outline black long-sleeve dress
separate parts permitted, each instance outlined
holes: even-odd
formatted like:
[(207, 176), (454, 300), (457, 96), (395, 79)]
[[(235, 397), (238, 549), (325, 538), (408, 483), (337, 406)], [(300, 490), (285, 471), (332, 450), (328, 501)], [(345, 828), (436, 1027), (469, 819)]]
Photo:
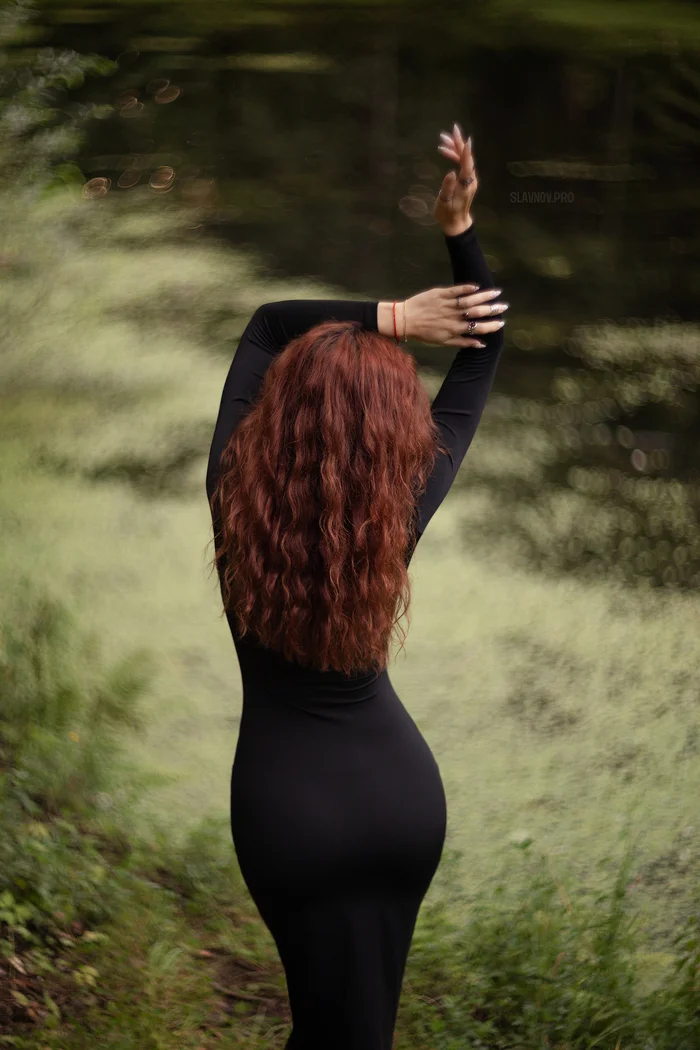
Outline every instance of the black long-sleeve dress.
[[(231, 830), (241, 872), (262, 917), (274, 937), (286, 974), (293, 1024), (286, 1050), (390, 1050), (405, 966), (418, 912), (441, 858), (446, 832), (446, 801), (439, 769), (429, 746), (394, 690), (386, 669), (353, 676), (305, 668), (237, 633), (232, 615), (227, 615), (239, 661), (243, 688), (243, 707), (231, 779)], [(324, 320), (354, 320), (377, 332), (377, 302), (292, 299), (259, 307), (245, 330), (225, 382), (209, 458), (206, 485), (210, 502), (221, 454), (234, 429), (253, 402), (270, 361), (293, 338)], [(449, 490), (475, 432), (494, 377), (503, 342), (503, 330), (480, 337), (486, 348), (459, 348), (431, 408), (448, 453), (439, 455), (417, 510), (418, 539)], [(473, 227), (446, 240), (455, 284), (475, 282), (485, 289), (494, 285)], [(213, 516), (215, 543), (219, 525)]]

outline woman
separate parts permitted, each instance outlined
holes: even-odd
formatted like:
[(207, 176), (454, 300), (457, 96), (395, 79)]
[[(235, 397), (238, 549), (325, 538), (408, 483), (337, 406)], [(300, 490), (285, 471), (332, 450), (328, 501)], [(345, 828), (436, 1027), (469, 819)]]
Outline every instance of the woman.
[[(425, 291), (401, 303), (318, 300), (271, 303), (258, 309), (245, 330), (226, 379), (209, 458), (207, 480), (222, 597), (241, 668), (243, 708), (231, 779), (231, 829), (242, 876), (276, 943), (286, 974), (293, 1024), (286, 1050), (390, 1050), (405, 965), (419, 908), (437, 868), (446, 834), (446, 801), (439, 769), (427, 744), (393, 688), (386, 670), (387, 649), (401, 604), (407, 612), (410, 593), (407, 570), (415, 546), (450, 487), (476, 430), (501, 353), (504, 303), (500, 301), (473, 229), (470, 208), (477, 186), (471, 146), (456, 125), (438, 149), (460, 167), (446, 176), (433, 211), (445, 234), (455, 286)], [(398, 342), (407, 337), (460, 348), (431, 407), (412, 359)]]

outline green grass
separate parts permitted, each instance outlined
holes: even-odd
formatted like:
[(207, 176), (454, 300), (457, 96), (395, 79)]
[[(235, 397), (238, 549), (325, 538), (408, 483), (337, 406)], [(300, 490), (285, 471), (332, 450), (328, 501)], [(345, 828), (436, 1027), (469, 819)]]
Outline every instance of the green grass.
[[(256, 913), (235, 862), (226, 822), (208, 817), (178, 836), (155, 823), (135, 832), (133, 818), (139, 795), (127, 757), (128, 735), (143, 727), (143, 705), (152, 681), (141, 650), (111, 662), (94, 632), (86, 634), (62, 605), (25, 580), (23, 599), (0, 627), (0, 1043), (25, 1050), (86, 1050), (95, 1045), (114, 1048), (239, 1047), (282, 1050), (290, 1025), (285, 979), (271, 938)], [(641, 916), (633, 889), (636, 845), (627, 832), (618, 836), (622, 851), (600, 892), (575, 890), (526, 839), (511, 851), (490, 886), (466, 903), (457, 855), (447, 851), (437, 882), (439, 894), (421, 910), (406, 974), (397, 1028), (397, 1044), (408, 1050), (547, 1046), (575, 1050), (596, 1046), (691, 1050), (700, 1035), (696, 998), (700, 951), (696, 935), (700, 899), (664, 961), (645, 956)]]

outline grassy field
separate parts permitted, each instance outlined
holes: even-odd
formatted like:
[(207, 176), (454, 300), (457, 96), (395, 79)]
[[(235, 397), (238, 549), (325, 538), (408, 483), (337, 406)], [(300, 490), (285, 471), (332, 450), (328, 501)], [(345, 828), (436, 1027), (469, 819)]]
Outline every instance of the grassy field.
[[(176, 209), (112, 211), (109, 201), (88, 202), (76, 197), (49, 201), (28, 220), (4, 223), (2, 251), (13, 267), (1, 294), (16, 337), (0, 357), (2, 485), (0, 489), (0, 609), (10, 610), (25, 572), (73, 607), (79, 620), (99, 632), (111, 657), (143, 645), (155, 654), (158, 673), (148, 696), (148, 727), (129, 744), (132, 757), (155, 778), (143, 801), (143, 815), (155, 814), (177, 834), (207, 813), (225, 818), (241, 698), (240, 676), (214, 576), (209, 576), (209, 520), (204, 489), (205, 460), (224, 378), (238, 334), (258, 302), (281, 297), (343, 294), (338, 288), (264, 281), (248, 258), (198, 242)], [(697, 880), (699, 782), (696, 669), (700, 652), (696, 597), (627, 591), (617, 584), (555, 581), (511, 567), (500, 552), (475, 558), (458, 539), (459, 519), (472, 510), (468, 487), (452, 494), (434, 518), (412, 563), (413, 603), (406, 651), (389, 667), (392, 681), (438, 758), (449, 799), (448, 848), (460, 851), (460, 873), (468, 895), (488, 885), (515, 841), (533, 840), (570, 885), (608, 880), (626, 825), (639, 845), (634, 890), (650, 907), (650, 930), (661, 948), (673, 916), (685, 913), (688, 887)], [(488, 412), (463, 471), (489, 451)]]

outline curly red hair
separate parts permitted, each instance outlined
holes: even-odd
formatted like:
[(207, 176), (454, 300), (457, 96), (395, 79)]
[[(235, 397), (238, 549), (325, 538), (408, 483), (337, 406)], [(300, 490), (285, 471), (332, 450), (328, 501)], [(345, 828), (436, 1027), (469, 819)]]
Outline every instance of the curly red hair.
[(406, 634), (398, 623), (411, 603), (407, 558), (415, 538), (415, 509), (441, 445), (428, 396), (418, 376), (414, 357), (388, 338), (360, 327), (355, 321), (321, 323), (290, 342), (268, 367), (258, 399), (233, 433), (222, 454), (210, 504), (220, 523), (216, 556), (225, 608), (231, 611), (241, 637), (250, 632), (262, 644), (305, 666), (350, 673), (385, 667), (394, 627), (400, 627), (402, 649)]

